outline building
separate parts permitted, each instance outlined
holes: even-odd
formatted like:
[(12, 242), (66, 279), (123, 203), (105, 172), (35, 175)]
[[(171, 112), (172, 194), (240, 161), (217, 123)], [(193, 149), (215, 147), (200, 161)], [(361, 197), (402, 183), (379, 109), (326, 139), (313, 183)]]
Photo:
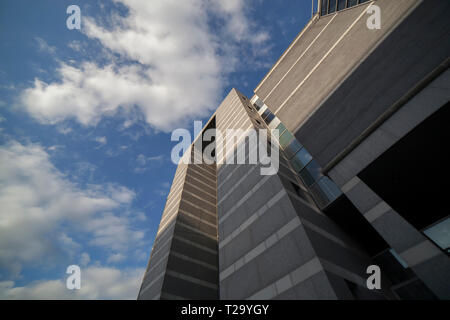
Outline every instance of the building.
[[(258, 164), (179, 164), (175, 176), (139, 295), (142, 299), (450, 299), (450, 218), (444, 203), (447, 189), (445, 125), (449, 117), (450, 83), (449, 61), (450, 51), (450, 2), (446, 0), (381, 0), (369, 1), (347, 0), (319, 0), (317, 12), (255, 89), (255, 94), (250, 100), (233, 88), (204, 129), (253, 128), (279, 129), (280, 163), (277, 175), (261, 176)], [(369, 290), (366, 284), (370, 264), (381, 268), (381, 289)], [(381, 29), (369, 29), (367, 9), (373, 5), (380, 7)], [(235, 146), (247, 145), (248, 141), (244, 135)], [(193, 157), (197, 149), (193, 148), (186, 156)]]

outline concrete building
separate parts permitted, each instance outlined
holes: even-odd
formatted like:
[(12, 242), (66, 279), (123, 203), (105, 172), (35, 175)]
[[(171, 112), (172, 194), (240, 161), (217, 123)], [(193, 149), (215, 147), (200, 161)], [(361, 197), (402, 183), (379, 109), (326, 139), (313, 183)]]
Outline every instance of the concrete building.
[[(175, 175), (138, 299), (450, 299), (450, 219), (444, 202), (448, 172), (445, 168), (445, 125), (449, 118), (450, 82), (449, 62), (450, 48), (450, 2), (446, 0), (318, 0), (318, 11), (255, 89), (255, 94), (250, 100), (233, 88), (204, 129), (251, 128), (279, 129), (280, 136), (275, 142), (281, 147), (279, 171), (274, 176), (260, 175), (260, 164), (180, 164)], [(368, 290), (366, 282), (369, 265), (378, 265), (381, 270), (381, 289)], [(381, 29), (370, 29), (366, 23), (375, 11), (367, 11), (374, 4), (381, 10)], [(249, 144), (244, 135), (234, 146)], [(193, 147), (187, 156), (196, 154)]]

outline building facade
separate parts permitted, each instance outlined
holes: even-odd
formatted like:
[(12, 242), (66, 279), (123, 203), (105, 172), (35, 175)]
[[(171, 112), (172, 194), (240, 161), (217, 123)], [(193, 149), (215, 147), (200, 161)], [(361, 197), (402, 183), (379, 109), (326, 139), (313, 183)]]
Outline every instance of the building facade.
[[(212, 164), (180, 164), (175, 175), (138, 299), (450, 299), (450, 219), (444, 202), (447, 187), (445, 124), (449, 117), (450, 83), (449, 61), (450, 51), (450, 2), (446, 0), (319, 0), (317, 12), (255, 89), (255, 95), (249, 99), (233, 88), (204, 129), (278, 129), (279, 138), (269, 138), (269, 144), (275, 143), (280, 146), (279, 169), (275, 175), (260, 175), (261, 164), (224, 164), (219, 160)], [(381, 289), (369, 290), (366, 281), (369, 276), (366, 268), (375, 264), (381, 268)], [(367, 21), (375, 11), (367, 10), (375, 4), (381, 15), (381, 29), (368, 28)], [(233, 146), (250, 148), (247, 137), (243, 135)], [(191, 148), (185, 156), (194, 157), (197, 148)]]

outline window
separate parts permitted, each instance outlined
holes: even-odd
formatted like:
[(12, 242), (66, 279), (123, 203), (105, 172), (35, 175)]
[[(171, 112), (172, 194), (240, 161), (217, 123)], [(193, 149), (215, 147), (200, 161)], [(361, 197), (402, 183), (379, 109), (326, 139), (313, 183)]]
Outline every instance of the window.
[(328, 13), (334, 13), (336, 10), (337, 0), (329, 0), (329, 6)]
[(320, 14), (323, 15), (329, 14), (348, 8), (355, 6), (355, 5), (364, 3), (370, 0), (322, 0), (321, 3), (321, 10)]
[(280, 123), (276, 128), (276, 130), (280, 131), (279, 132), (279, 136), (281, 136), (284, 132), (286, 129), (287, 128), (283, 125), (284, 124), (280, 122)]
[(341, 194), (340, 190), (333, 181), (332, 181), (326, 176), (322, 176), (319, 180), (310, 187), (311, 192), (319, 207), (322, 209), (324, 208), (338, 198)]
[(296, 172), (300, 172), (312, 159), (312, 156), (307, 152), (305, 148), (303, 148), (289, 161)]
[(435, 243), (442, 249), (448, 253), (450, 253), (450, 217), (448, 217), (443, 220), (427, 228), (423, 231), (425, 235), (429, 238)]
[(346, 8), (346, 4), (347, 0), (338, 0), (338, 5), (337, 10), (339, 10), (337, 11), (342, 10)]
[(321, 15), (326, 15), (327, 13), (328, 4), (328, 0), (322, 0), (321, 9)]
[(263, 106), (264, 104), (259, 98), (255, 101), (254, 106), (258, 112)]
[(308, 187), (310, 186), (322, 176), (321, 172), (321, 168), (315, 160), (313, 160), (301, 171), (300, 172), (300, 176), (302, 180)]
[(264, 119), (272, 113), (270, 111), (267, 107), (262, 114), (261, 117)]
[(279, 143), (282, 148), (285, 149), (294, 138), (292, 134), (288, 131), (290, 130), (285, 130), (285, 131), (279, 138)]
[(263, 120), (267, 123), (265, 124), (269, 124), (275, 117), (275, 115), (269, 111), (269, 112), (268, 116)]
[(289, 160), (290, 159), (302, 148), (302, 145), (296, 140), (298, 139), (294, 139), (284, 150), (285, 153)]

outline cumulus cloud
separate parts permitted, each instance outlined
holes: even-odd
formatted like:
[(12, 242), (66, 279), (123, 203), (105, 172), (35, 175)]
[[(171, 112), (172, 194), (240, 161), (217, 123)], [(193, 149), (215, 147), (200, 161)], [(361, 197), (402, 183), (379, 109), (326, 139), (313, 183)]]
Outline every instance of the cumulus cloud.
[(64, 279), (36, 281), (26, 286), (16, 286), (13, 281), (6, 281), (0, 282), (0, 299), (102, 299), (136, 299), (144, 271), (142, 268), (134, 269), (120, 270), (115, 268), (99, 267), (90, 267), (86, 268), (81, 268), (81, 290), (67, 290)]
[[(128, 0), (114, 0), (128, 8), (127, 16), (122, 16), (113, 13), (107, 20), (110, 24), (101, 24), (98, 19), (84, 17), (82, 30), (89, 39), (97, 40), (110, 58), (105, 65), (91, 60), (74, 65), (61, 62), (56, 72), (60, 80), (49, 84), (37, 78), (31, 87), (22, 92), (21, 105), (34, 117), (42, 123), (56, 124), (68, 119), (73, 119), (86, 126), (96, 125), (103, 117), (119, 114), (127, 118), (137, 110), (142, 114), (147, 123), (159, 130), (168, 131), (194, 118), (203, 117), (216, 108), (226, 82), (226, 75), (233, 71), (243, 51), (264, 45), (269, 35), (251, 25), (243, 0), (218, 1), (194, 0), (164, 0), (154, 1)], [(81, 43), (71, 44), (80, 52)]]
[[(8, 275), (13, 278), (19, 276), (24, 265), (31, 265), (35, 267), (47, 266), (72, 259), (81, 253), (82, 247), (81, 243), (87, 243), (106, 252), (116, 252), (124, 255), (142, 245), (144, 232), (133, 227), (132, 221), (135, 217), (130, 212), (130, 207), (136, 195), (131, 189), (115, 184), (90, 184), (83, 188), (71, 181), (52, 164), (48, 154), (42, 146), (35, 144), (24, 145), (17, 142), (10, 142), (0, 148), (0, 281)], [(88, 261), (87, 256), (81, 256), (81, 261)]]

